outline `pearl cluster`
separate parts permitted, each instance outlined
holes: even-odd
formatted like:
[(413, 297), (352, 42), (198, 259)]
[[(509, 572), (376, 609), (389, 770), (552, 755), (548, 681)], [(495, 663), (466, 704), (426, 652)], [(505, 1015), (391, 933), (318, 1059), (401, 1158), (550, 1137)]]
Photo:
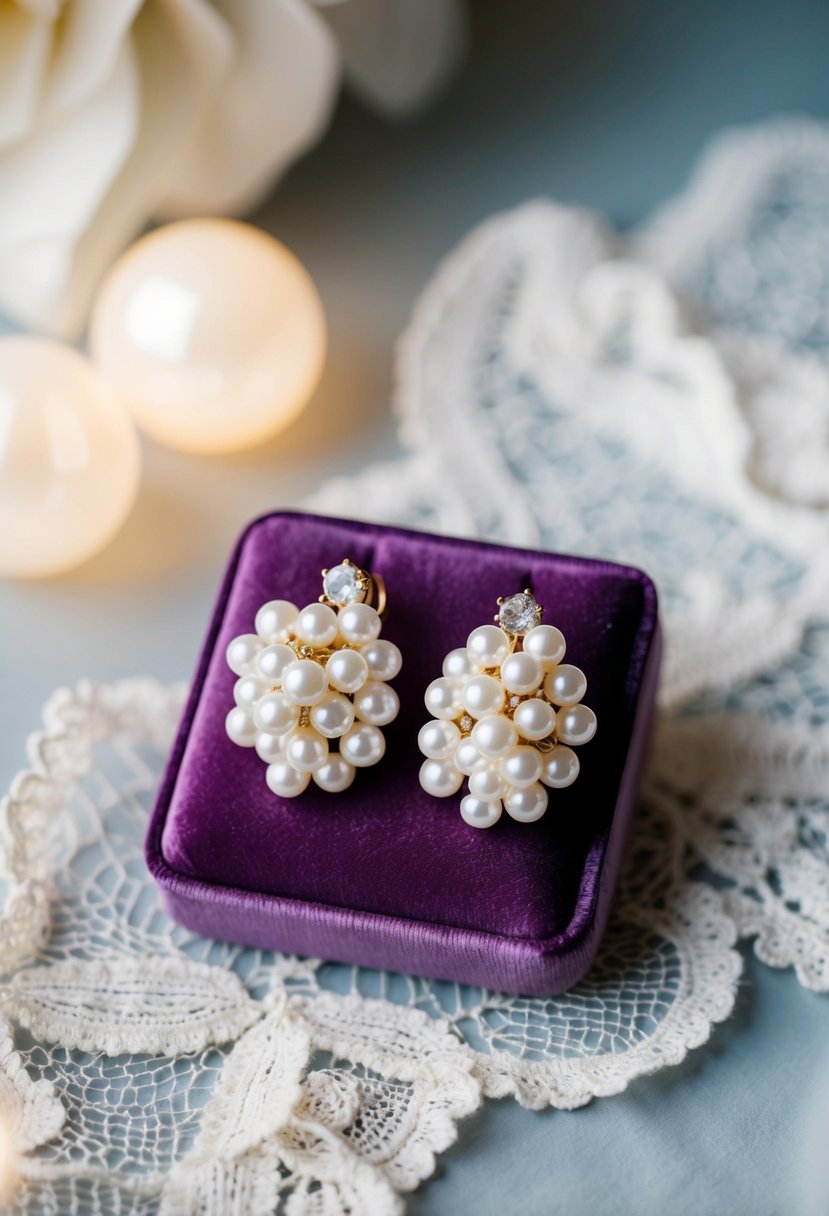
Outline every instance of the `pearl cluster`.
[(471, 827), (488, 828), (496, 823), (504, 810), (518, 822), (528, 823), (539, 819), (548, 808), (548, 788), (563, 788), (573, 783), (579, 772), (579, 760), (572, 748), (590, 741), (596, 730), (596, 714), (581, 702), (588, 684), (581, 669), (563, 662), (566, 640), (556, 627), (537, 623), (519, 639), (493, 624), (473, 629), (464, 647), (450, 651), (444, 660), (442, 677), (433, 680), (425, 692), (426, 707), (434, 717), (419, 730), (419, 746), (426, 758), (419, 772), (422, 788), (437, 798), (453, 796), (468, 777), (469, 790), (460, 803), (461, 816)]
[(381, 727), (395, 720), (399, 710), (398, 694), (387, 683), (401, 671), (401, 653), (393, 643), (380, 638), (382, 620), (374, 607), (362, 602), (349, 602), (337, 609), (325, 603), (313, 603), (302, 609), (285, 600), (273, 600), (263, 605), (255, 617), (255, 632), (234, 637), (226, 651), (227, 662), (238, 678), (234, 687), (235, 706), (226, 717), (227, 735), (240, 746), (253, 747), (267, 764), (267, 784), (276, 795), (289, 799), (302, 793), (312, 780), (324, 791), (339, 792), (351, 786), (357, 768), (375, 765), (385, 754), (385, 740)]

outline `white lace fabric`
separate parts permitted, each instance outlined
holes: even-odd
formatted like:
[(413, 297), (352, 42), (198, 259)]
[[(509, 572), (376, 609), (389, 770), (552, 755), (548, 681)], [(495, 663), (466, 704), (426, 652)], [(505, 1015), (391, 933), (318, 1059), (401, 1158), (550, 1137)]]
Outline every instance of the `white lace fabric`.
[(609, 930), (591, 974), (568, 993), (544, 1001), (258, 951), (199, 938), (168, 920), (143, 864), (142, 840), (184, 690), (139, 679), (56, 694), (31, 744), (30, 764), (1, 804), (0, 849), (7, 878), (0, 932), (0, 1105), (24, 1181), (15, 1209), (25, 1213), (394, 1214), (456, 1137), (457, 1122), (489, 1098), (513, 1096), (525, 1106), (572, 1108), (678, 1062), (732, 1011), (740, 971), (739, 939), (752, 938), (758, 957), (818, 992), (829, 992), (829, 663), (827, 506), (829, 498), (829, 281), (814, 248), (829, 248), (829, 132), (815, 123), (782, 123), (729, 135), (714, 146), (687, 193), (623, 245), (593, 216), (538, 202), (485, 223), (448, 259), (422, 297), (399, 353), (397, 409), (408, 456), (325, 488), (312, 505), (341, 513), (634, 562), (656, 577), (666, 632), (666, 667), (651, 763)]

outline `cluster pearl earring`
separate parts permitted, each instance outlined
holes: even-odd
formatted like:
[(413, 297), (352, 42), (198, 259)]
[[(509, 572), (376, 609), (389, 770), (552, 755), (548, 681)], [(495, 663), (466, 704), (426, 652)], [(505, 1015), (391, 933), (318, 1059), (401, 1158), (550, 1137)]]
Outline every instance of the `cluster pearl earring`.
[(334, 793), (347, 789), (354, 780), (356, 769), (375, 765), (385, 754), (385, 739), (381, 728), (396, 719), (400, 701), (388, 682), (399, 673), (403, 661), (399, 650), (393, 643), (380, 637), (386, 597), (383, 580), (346, 560), (323, 572), (323, 595), (301, 610), (288, 600), (269, 600), (256, 614), (254, 632), (233, 638), (226, 651), (227, 663), (238, 678), (234, 687), (235, 705), (226, 716), (226, 733), (237, 745), (254, 748), (267, 765), (266, 778), (269, 788), (281, 798), (291, 798), (303, 793), (312, 779), (319, 788)]
[(589, 742), (596, 730), (596, 714), (581, 702), (588, 685), (581, 669), (563, 662), (566, 641), (558, 628), (541, 622), (542, 609), (529, 588), (521, 593), (499, 600), (495, 623), (474, 628), (464, 647), (450, 651), (444, 660), (442, 676), (432, 681), (425, 692), (426, 707), (433, 716), (420, 730), (418, 741), (425, 758), (419, 774), (424, 791), (439, 798), (455, 795), (468, 777), (469, 791), (461, 800), (460, 811), (465, 823), (477, 828), (492, 827), (504, 811), (518, 822), (527, 823), (540, 819), (548, 807), (548, 790), (572, 785), (579, 773), (579, 761), (573, 747)]

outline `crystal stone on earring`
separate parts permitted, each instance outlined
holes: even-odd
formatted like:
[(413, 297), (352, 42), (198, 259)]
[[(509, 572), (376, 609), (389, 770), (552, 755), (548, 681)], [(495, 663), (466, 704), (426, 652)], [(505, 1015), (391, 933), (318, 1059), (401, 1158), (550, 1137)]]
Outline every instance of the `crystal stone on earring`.
[(325, 595), (330, 602), (339, 606), (346, 606), (355, 602), (361, 597), (362, 587), (358, 577), (358, 571), (353, 565), (342, 563), (328, 570), (323, 579), (323, 590)]
[(533, 596), (527, 593), (520, 593), (509, 597), (502, 602), (499, 609), (499, 623), (506, 632), (513, 635), (522, 635), (528, 632), (539, 623), (541, 612), (539, 605)]

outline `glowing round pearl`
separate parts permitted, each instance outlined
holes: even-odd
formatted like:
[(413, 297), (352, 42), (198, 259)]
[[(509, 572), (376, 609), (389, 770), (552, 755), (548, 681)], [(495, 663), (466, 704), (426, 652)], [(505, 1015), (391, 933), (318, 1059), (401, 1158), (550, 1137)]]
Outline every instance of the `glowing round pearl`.
[(324, 764), (313, 771), (313, 781), (324, 791), (334, 793), (342, 792), (352, 784), (356, 773), (355, 767), (337, 753), (332, 753)]
[(352, 704), (346, 697), (339, 693), (330, 691), (310, 710), (310, 720), (315, 729), (326, 738), (337, 738), (343, 735), (354, 723), (354, 709)]
[(320, 701), (328, 689), (328, 679), (326, 669), (312, 659), (299, 659), (287, 666), (284, 671), (282, 681), (283, 692), (298, 706), (311, 706)]
[(296, 725), (299, 715), (298, 705), (282, 693), (277, 691), (265, 695), (256, 705), (253, 712), (253, 718), (258, 729), (266, 734), (279, 735), (285, 734)]
[(486, 668), (498, 667), (508, 655), (510, 643), (506, 635), (501, 629), (494, 625), (483, 625), (473, 630), (467, 640), (467, 649), (469, 656), (479, 667)]
[(255, 634), (244, 634), (236, 637), (229, 643), (226, 652), (226, 660), (228, 665), (233, 672), (240, 676), (247, 674), (253, 669), (258, 654), (263, 648), (262, 640)]
[(479, 670), (478, 665), (470, 656), (469, 651), (465, 648), (459, 648), (451, 651), (445, 656), (442, 667), (442, 674), (447, 677), (459, 679), (475, 675)]
[(296, 622), (299, 614), (298, 607), (289, 601), (283, 600), (274, 600), (266, 603), (260, 608), (255, 617), (255, 629), (260, 638), (269, 643), (283, 643), (287, 641)]
[(366, 644), (377, 639), (381, 631), (382, 625), (379, 615), (375, 609), (370, 605), (362, 603), (354, 603), (340, 610), (338, 622), (340, 635), (346, 642), (356, 645)]
[(442, 760), (450, 758), (455, 750), (461, 738), (460, 730), (453, 721), (434, 719), (423, 726), (420, 730), (418, 736), (418, 744), (421, 752), (428, 758)]
[(424, 698), (426, 707), (435, 718), (446, 719), (456, 718), (461, 710), (461, 686), (456, 680), (445, 677), (439, 677), (431, 682), (427, 687)]
[(526, 788), (543, 778), (544, 766), (541, 754), (536, 748), (528, 746), (518, 746), (503, 759), (501, 763), (502, 772), (510, 785), (516, 788)]
[(494, 714), (485, 717), (478, 721), (473, 728), (471, 735), (472, 741), (477, 749), (482, 755), (492, 759), (498, 759), (504, 756), (514, 748), (517, 742), (517, 732), (512, 722), (504, 716)]
[(503, 687), (500, 681), (491, 675), (479, 675), (468, 681), (462, 689), (462, 704), (467, 713), (476, 718), (480, 718), (488, 714), (494, 714), (499, 712), (503, 706), (505, 696)]
[(257, 701), (269, 691), (269, 686), (259, 677), (253, 674), (249, 674), (239, 678), (234, 684), (234, 699), (236, 704), (251, 711)]
[(385, 683), (377, 681), (367, 681), (354, 697), (354, 712), (358, 719), (379, 726), (387, 725), (397, 717), (400, 706), (397, 693)]
[(478, 768), (469, 776), (469, 792), (475, 797), (483, 801), (499, 801), (509, 793), (509, 785), (498, 768), (493, 765), (489, 764)]
[(502, 812), (502, 801), (483, 801), (468, 793), (460, 802), (460, 813), (465, 823), (472, 827), (482, 829), (490, 828), (500, 819)]
[(511, 792), (504, 801), (505, 810), (514, 820), (524, 823), (531, 823), (541, 818), (547, 809), (548, 803), (548, 795), (546, 790), (541, 784), (537, 783), (524, 788), (518, 789)]
[(556, 720), (556, 729), (559, 742), (573, 746), (577, 746), (585, 744), (591, 740), (595, 734), (597, 725), (596, 715), (591, 709), (581, 703), (570, 706), (566, 706), (559, 710)]
[(229, 738), (238, 745), (245, 747), (252, 747), (256, 744), (257, 731), (253, 716), (244, 708), (236, 706), (227, 715), (225, 720), (226, 732)]
[(555, 710), (546, 702), (538, 698), (534, 698), (521, 702), (517, 707), (514, 714), (514, 721), (519, 734), (524, 738), (536, 741), (546, 738), (552, 733), (556, 723)]
[(433, 759), (426, 759), (423, 763), (420, 770), (420, 783), (425, 792), (437, 798), (448, 797), (456, 793), (462, 784), (464, 775), (450, 762)]
[(114, 263), (99, 291), (91, 315), (89, 342), (93, 361), (124, 398), (139, 425), (156, 440), (177, 449), (201, 453), (236, 451), (261, 443), (287, 426), (299, 414), (316, 387), (323, 365), (326, 343), (324, 314), (316, 289), (306, 270), (285, 246), (257, 228), (229, 220), (206, 218), (170, 224), (142, 238)]
[(261, 731), (256, 737), (255, 748), (258, 756), (268, 764), (283, 761), (288, 735), (275, 736)]
[(516, 694), (528, 694), (534, 692), (541, 684), (543, 677), (543, 669), (539, 660), (532, 655), (521, 652), (516, 652), (506, 658), (501, 667), (500, 671), (501, 679), (508, 692)]
[(453, 756), (453, 763), (463, 775), (469, 776), (477, 769), (487, 764), (487, 758), (481, 755), (471, 738), (467, 737), (458, 744)]
[(288, 665), (296, 660), (296, 654), (289, 646), (279, 643), (268, 646), (259, 651), (255, 662), (256, 670), (262, 678), (272, 685), (281, 683), (284, 672)]
[(368, 673), (372, 679), (386, 681), (392, 680), (399, 674), (402, 664), (402, 656), (398, 647), (392, 642), (382, 639), (377, 639), (364, 644), (360, 648), (360, 652), (365, 659), (368, 666)]
[(369, 671), (367, 662), (362, 654), (354, 650), (342, 649), (331, 655), (326, 664), (326, 670), (329, 682), (332, 687), (344, 693), (353, 694), (357, 692), (367, 680)]
[(544, 692), (548, 699), (558, 706), (574, 704), (581, 701), (587, 690), (587, 681), (583, 672), (575, 666), (563, 664), (551, 671), (547, 676), (544, 683)]
[(139, 481), (140, 451), (134, 426), (121, 400), (84, 357), (69, 347), (27, 335), (0, 338), (0, 576), (23, 578), (46, 576), (77, 566), (101, 550), (120, 528), (134, 503)]
[(300, 612), (295, 627), (295, 633), (300, 642), (316, 648), (324, 648), (330, 645), (337, 636), (338, 628), (338, 620), (337, 613), (329, 605), (319, 603), (309, 605)]
[(360, 722), (355, 724), (340, 740), (340, 752), (349, 763), (356, 767), (367, 767), (377, 764), (382, 758), (385, 751), (385, 739), (381, 730), (372, 724)]
[(300, 772), (311, 772), (326, 762), (328, 755), (328, 743), (317, 731), (309, 727), (299, 727), (290, 734), (285, 750), (285, 760), (294, 768)]
[(301, 772), (283, 760), (270, 764), (266, 771), (266, 781), (268, 786), (278, 797), (291, 798), (298, 796), (307, 788), (310, 781), (311, 774), (306, 771)]
[(523, 636), (523, 651), (538, 659), (546, 671), (561, 662), (565, 655), (566, 645), (564, 637), (560, 630), (550, 625), (543, 624), (536, 626)]
[(578, 776), (580, 769), (580, 763), (577, 754), (565, 745), (557, 745), (544, 758), (542, 772), (540, 778), (544, 785), (553, 788), (564, 788), (572, 784)]

